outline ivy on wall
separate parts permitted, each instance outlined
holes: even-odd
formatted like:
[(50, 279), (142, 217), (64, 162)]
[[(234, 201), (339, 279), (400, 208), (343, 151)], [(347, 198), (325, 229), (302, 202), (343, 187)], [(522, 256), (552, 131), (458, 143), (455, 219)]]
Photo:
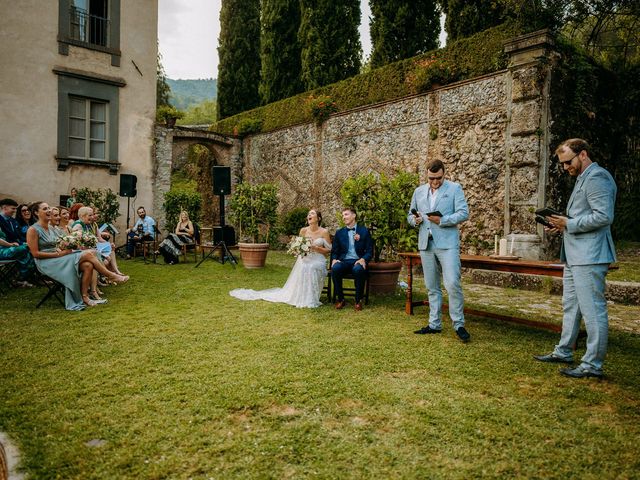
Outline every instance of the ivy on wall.
[[(550, 129), (552, 137), (550, 156), (558, 144), (565, 139), (577, 137), (586, 139), (592, 147), (591, 158), (609, 171), (616, 181), (618, 188), (615, 217), (612, 229), (614, 239), (640, 241), (640, 211), (638, 207), (640, 200), (640, 129), (638, 125), (640, 90), (640, 69), (636, 68), (625, 72), (612, 72), (599, 65), (573, 45), (559, 37), (557, 46), (560, 56), (552, 71), (550, 109), (553, 122)], [(556, 207), (565, 209), (575, 181), (565, 173), (561, 173), (556, 157), (551, 157), (547, 196)]]
[(421, 55), (386, 65), (348, 79), (229, 117), (213, 125), (210, 130), (229, 135), (239, 132), (239, 126), (248, 124), (260, 126), (260, 131), (265, 132), (296, 124), (314, 121), (313, 111), (314, 103), (310, 99), (325, 97), (330, 98), (337, 106), (339, 112), (366, 105), (387, 101), (418, 93), (422, 93), (432, 88), (436, 83), (441, 85), (486, 74), (506, 68), (508, 59), (504, 53), (504, 42), (520, 33), (515, 23), (507, 23), (479, 33), (473, 36), (452, 42), (442, 49), (431, 51)]

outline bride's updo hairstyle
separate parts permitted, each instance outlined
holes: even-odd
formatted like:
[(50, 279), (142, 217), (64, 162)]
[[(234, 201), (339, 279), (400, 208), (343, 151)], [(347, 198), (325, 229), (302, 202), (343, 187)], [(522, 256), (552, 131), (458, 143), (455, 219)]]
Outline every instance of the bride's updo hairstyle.
[[(310, 212), (312, 211), (316, 213), (318, 221), (318, 226), (321, 226), (322, 220), (322, 215), (320, 211), (316, 209), (312, 208), (310, 208), (309, 211)], [(307, 223), (308, 226), (308, 220), (306, 223)]]

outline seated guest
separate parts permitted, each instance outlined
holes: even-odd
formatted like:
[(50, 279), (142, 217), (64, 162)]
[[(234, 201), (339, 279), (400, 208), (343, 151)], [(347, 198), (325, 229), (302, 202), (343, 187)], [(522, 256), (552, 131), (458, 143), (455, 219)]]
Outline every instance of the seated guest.
[(36, 223), (30, 227), (27, 233), (27, 244), (39, 270), (44, 274), (65, 286), (65, 302), (67, 310), (80, 310), (88, 306), (96, 306), (95, 302), (89, 298), (88, 291), (94, 269), (111, 279), (119, 283), (126, 282), (130, 277), (118, 275), (107, 270), (97, 258), (94, 250), (59, 250), (56, 244), (57, 238), (49, 226), (51, 211), (48, 204), (44, 202), (35, 202), (33, 211), (37, 219)]
[[(72, 231), (80, 231), (91, 235), (96, 238), (96, 249), (95, 251), (98, 259), (106, 265), (106, 260), (111, 252), (109, 243), (107, 245), (110, 251), (106, 252), (104, 246), (105, 242), (100, 243), (97, 236), (98, 232), (93, 221), (94, 220), (92, 207), (82, 207), (78, 211), (79, 219), (72, 224)], [(101, 298), (100, 295), (103, 294), (98, 288), (98, 273), (94, 270), (90, 284), (89, 294), (89, 298), (97, 303), (106, 303), (106, 299)], [(54, 215), (52, 212), (52, 219)]]
[(51, 207), (51, 215), (49, 225), (51, 230), (59, 237), (61, 237), (65, 235), (64, 231), (60, 228), (61, 218), (60, 211), (59, 207)]
[(78, 210), (84, 206), (82, 203), (74, 203), (69, 209), (69, 218), (71, 222), (74, 222), (78, 220)]
[(183, 210), (180, 214), (180, 219), (175, 229), (175, 233), (170, 234), (160, 245), (158, 250), (163, 256), (165, 263), (172, 264), (178, 263), (182, 248), (183, 245), (192, 245), (194, 242), (194, 237), (195, 231), (193, 223), (190, 220), (187, 212)]
[(75, 187), (71, 187), (70, 195), (66, 202), (66, 206), (67, 208), (71, 208), (76, 202), (77, 190)]
[(35, 222), (33, 219), (32, 213), (30, 207), (26, 204), (21, 204), (17, 206), (16, 216), (16, 220), (20, 228), (20, 236), (22, 240), (22, 243), (26, 242), (26, 233), (29, 227)]
[(18, 263), (18, 281), (16, 281), (16, 286), (23, 287), (33, 287), (33, 285), (28, 281), (34, 273), (35, 265), (32, 257), (26, 244), (21, 245), (16, 242), (9, 242), (3, 230), (0, 228), (0, 260), (16, 260)]
[(127, 259), (130, 259), (134, 252), (136, 243), (144, 241), (154, 240), (156, 222), (152, 217), (146, 215), (145, 207), (141, 206), (136, 210), (139, 217), (133, 227), (127, 230)]
[(20, 227), (16, 219), (14, 218), (18, 204), (15, 200), (8, 198), (0, 200), (0, 228), (4, 231), (6, 238), (6, 242), (22, 244), (25, 242), (20, 238)]
[(72, 232), (69, 224), (70, 217), (69, 208), (62, 206), (58, 206), (60, 214), (60, 223), (59, 227), (63, 232), (64, 236)]
[(99, 251), (104, 258), (106, 266), (112, 271), (121, 275), (124, 275), (119, 269), (116, 258), (115, 249), (115, 245), (110, 240), (111, 236), (108, 232), (100, 231), (99, 226), (100, 212), (97, 207), (93, 207), (92, 229), (98, 240), (97, 250)]

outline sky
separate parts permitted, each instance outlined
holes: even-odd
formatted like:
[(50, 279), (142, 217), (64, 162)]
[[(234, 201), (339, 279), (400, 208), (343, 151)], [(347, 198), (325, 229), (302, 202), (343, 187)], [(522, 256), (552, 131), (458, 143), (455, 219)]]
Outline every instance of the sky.
[[(219, 19), (221, 0), (159, 0), (158, 31), (160, 52), (162, 56), (162, 63), (168, 77), (172, 79), (183, 79), (216, 78), (218, 66), (217, 43), (220, 30)], [(362, 22), (360, 28), (362, 46), (365, 59), (370, 54), (371, 50), (369, 31), (369, 21), (370, 11), (368, 0), (361, 0)], [(444, 37), (441, 35), (441, 45)]]

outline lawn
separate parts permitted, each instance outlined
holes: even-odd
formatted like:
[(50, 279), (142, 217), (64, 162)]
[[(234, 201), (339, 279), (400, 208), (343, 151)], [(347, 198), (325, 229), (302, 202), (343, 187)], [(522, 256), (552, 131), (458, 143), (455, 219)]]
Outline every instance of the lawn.
[[(283, 284), (293, 259), (271, 252), (265, 269), (252, 271), (208, 261), (195, 270), (193, 262), (172, 266), (125, 262), (122, 269), (133, 277), (127, 284), (107, 289), (109, 304), (81, 312), (67, 312), (54, 302), (34, 310), (42, 290), (18, 290), (2, 298), (0, 317), (0, 428), (11, 436), (22, 451), (23, 467), (34, 478), (96, 479), (279, 478), (637, 478), (640, 467), (640, 335), (611, 326), (605, 381), (561, 378), (557, 366), (535, 362), (530, 355), (549, 351), (558, 340), (558, 333), (474, 317), (467, 318), (472, 341), (465, 345), (457, 340), (447, 321), (442, 335), (418, 336), (411, 332), (425, 323), (425, 309), (413, 317), (405, 316), (403, 295), (375, 299), (363, 312), (335, 311), (330, 305), (311, 310), (263, 302), (240, 302), (227, 294), (234, 287), (264, 288)], [(533, 293), (465, 285), (469, 304), (483, 305), (483, 295), (502, 298), (505, 308), (535, 315)], [(638, 317), (639, 307), (617, 307), (625, 315)]]

